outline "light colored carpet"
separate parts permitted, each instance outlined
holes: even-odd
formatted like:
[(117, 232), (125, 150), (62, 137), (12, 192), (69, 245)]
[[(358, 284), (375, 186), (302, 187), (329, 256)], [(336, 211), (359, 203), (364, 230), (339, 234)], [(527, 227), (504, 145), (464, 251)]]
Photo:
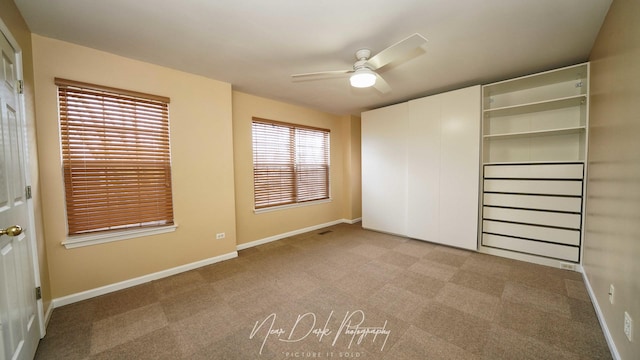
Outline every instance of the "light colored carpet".
[(241, 251), (238, 258), (60, 308), (54, 310), (47, 332), (38, 349), (36, 359), (276, 359), (324, 358), (381, 359), (611, 359), (610, 354), (580, 274), (364, 230), (357, 224), (335, 226)]

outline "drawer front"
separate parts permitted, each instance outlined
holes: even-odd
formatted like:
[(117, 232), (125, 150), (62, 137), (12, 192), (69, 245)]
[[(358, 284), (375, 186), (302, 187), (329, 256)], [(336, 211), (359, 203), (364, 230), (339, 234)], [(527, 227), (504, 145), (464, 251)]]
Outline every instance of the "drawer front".
[(559, 195), (582, 196), (582, 181), (562, 180), (508, 180), (484, 179), (484, 192), (490, 192), (528, 194), (555, 195)]
[(487, 246), (521, 252), (529, 254), (546, 256), (547, 257), (575, 262), (579, 262), (579, 247), (568, 246), (564, 245), (546, 243), (522, 239), (512, 238), (497, 235), (487, 234), (483, 234), (482, 239), (482, 245)]
[(483, 196), (483, 205), (510, 207), (543, 210), (572, 212), (581, 213), (582, 203), (581, 198), (564, 197), (533, 195), (503, 194), (485, 193)]
[(510, 178), (533, 179), (583, 179), (583, 164), (533, 164), (531, 165), (488, 165), (484, 167), (484, 174), (485, 178)]
[(572, 230), (551, 228), (538, 226), (518, 224), (506, 223), (488, 220), (483, 220), (483, 233), (491, 233), (496, 234), (544, 241), (561, 244), (579, 246), (580, 244), (580, 230)]
[(575, 229), (580, 229), (581, 225), (581, 216), (578, 214), (570, 214), (545, 211), (514, 209), (510, 209), (490, 207), (485, 206), (483, 209), (483, 218), (485, 219), (498, 220), (530, 224), (560, 227)]

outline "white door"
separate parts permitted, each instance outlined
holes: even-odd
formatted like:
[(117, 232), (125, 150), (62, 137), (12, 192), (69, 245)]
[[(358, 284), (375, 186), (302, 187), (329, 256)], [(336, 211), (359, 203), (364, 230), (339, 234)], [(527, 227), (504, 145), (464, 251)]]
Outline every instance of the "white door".
[[(18, 56), (4, 34), (0, 33), (1, 56), (0, 61), (0, 148), (0, 227), (2, 235), (0, 239), (0, 360), (33, 359), (40, 336), (40, 319), (35, 290), (35, 275), (30, 236), (33, 236), (29, 228), (30, 218), (25, 189), (26, 176), (25, 159), (25, 127), (21, 112), (18, 91)], [(22, 226), (22, 231), (15, 226)]]
[(406, 236), (407, 203), (407, 151), (406, 140), (408, 128), (407, 114), (408, 106), (406, 102), (362, 113), (362, 127), (361, 131), (362, 141), (361, 149), (362, 153), (362, 226), (367, 229), (376, 230)]
[(441, 100), (442, 94), (409, 101), (409, 129), (407, 141), (408, 145), (408, 216), (407, 235), (412, 238), (434, 242), (441, 242), (440, 231), (440, 202), (448, 199), (441, 199), (440, 191), (441, 185)]
[(478, 245), (478, 217), (480, 162), (480, 132), (481, 114), (480, 110), (481, 96), (481, 87), (478, 85), (441, 94), (442, 107), (441, 122), (441, 144), (440, 195), (442, 200), (440, 204), (440, 238), (442, 242), (448, 245), (477, 251)]
[(408, 163), (408, 236), (414, 238), (472, 250), (477, 250), (479, 185), (480, 113), (480, 85), (409, 101)]

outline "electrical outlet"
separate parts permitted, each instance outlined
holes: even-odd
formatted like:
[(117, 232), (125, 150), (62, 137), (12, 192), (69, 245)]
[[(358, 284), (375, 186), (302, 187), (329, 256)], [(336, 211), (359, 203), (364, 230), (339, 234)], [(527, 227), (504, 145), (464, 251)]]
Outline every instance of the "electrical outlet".
[(217, 233), (216, 235), (216, 239), (224, 239), (225, 237), (225, 233), (223, 232), (221, 233)]
[(629, 341), (632, 341), (633, 333), (633, 321), (631, 317), (628, 312), (625, 311), (624, 316), (624, 332), (627, 337)]
[(609, 300), (612, 305), (614, 302), (614, 285), (612, 284), (610, 284), (609, 294)]
[(560, 264), (560, 268), (566, 270), (575, 271), (575, 266), (574, 264), (561, 262)]

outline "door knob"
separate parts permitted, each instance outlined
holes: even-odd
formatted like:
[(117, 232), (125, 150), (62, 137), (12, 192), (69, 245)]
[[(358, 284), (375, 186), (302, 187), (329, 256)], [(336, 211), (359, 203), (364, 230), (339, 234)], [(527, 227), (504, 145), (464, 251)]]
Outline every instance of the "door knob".
[(5, 229), (0, 229), (0, 236), (4, 235), (13, 236), (11, 237), (16, 236), (21, 234), (23, 230), (21, 226), (17, 225), (13, 225), (15, 226), (11, 226)]

